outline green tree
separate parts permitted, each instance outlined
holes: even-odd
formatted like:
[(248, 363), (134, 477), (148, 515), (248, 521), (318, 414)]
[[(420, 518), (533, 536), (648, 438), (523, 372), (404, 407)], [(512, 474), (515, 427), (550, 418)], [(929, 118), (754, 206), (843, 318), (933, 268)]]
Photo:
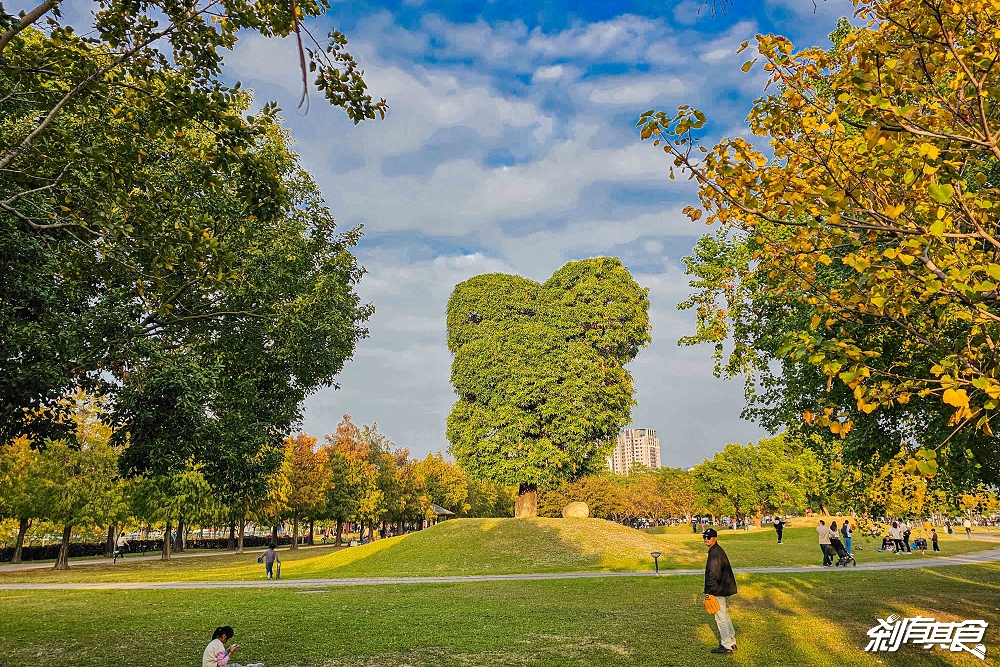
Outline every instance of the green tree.
[(44, 517), (45, 507), (40, 493), (42, 478), (41, 454), (31, 446), (29, 439), (23, 436), (0, 448), (0, 516), (6, 516), (17, 520), (18, 524), (16, 541), (11, 562), (17, 564), (21, 562), (22, 550), (26, 533), (33, 521)]
[(466, 514), (470, 510), (471, 506), (468, 501), (469, 497), (469, 481), (465, 475), (453, 462), (446, 460), (441, 452), (430, 454), (417, 464), (417, 472), (422, 479), (425, 492), (429, 502), (437, 504), (450, 510), (461, 516)]
[(700, 509), (697, 492), (694, 487), (694, 477), (692, 473), (682, 469), (666, 467), (655, 471), (660, 491), (666, 501), (666, 510), (668, 515), (675, 518), (683, 517), (689, 518), (695, 515)]
[(510, 486), (504, 486), (488, 481), (468, 479), (468, 507), (465, 516), (481, 518), (498, 517), (513, 517), (517, 488)]
[[(308, 32), (302, 21), (326, 12), (327, 3), (183, 2), (134, 3), (109, 0), (95, 10), (93, 25), (66, 26), (55, 0), (17, 18), (0, 11), (0, 116), (7, 121), (0, 128), (0, 266), (4, 279), (0, 294), (0, 348), (4, 361), (0, 375), (0, 441), (42, 426), (59, 426), (59, 420), (27, 421), (26, 414), (41, 405), (51, 407), (72, 387), (97, 385), (109, 372), (121, 378), (147, 356), (149, 343), (165, 336), (193, 335), (190, 324), (223, 321), (229, 312), (213, 300), (221, 286), (240, 283), (230, 264), (241, 255), (219, 248), (219, 239), (240, 226), (251, 235), (286, 202), (280, 176), (258, 149), (275, 117), (274, 105), (248, 116), (249, 95), (222, 82), (223, 54), (248, 30), (273, 38)], [(333, 31), (327, 43), (301, 53), (315, 74), (315, 85), (333, 105), (342, 107), (355, 122), (385, 114), (385, 103), (373, 101), (341, 33)], [(234, 217), (220, 220), (207, 203), (227, 191), (243, 203)], [(33, 26), (47, 21), (45, 33)]]
[(457, 285), (447, 307), (448, 345), (454, 356), (451, 379), (459, 398), (448, 419), (447, 434), (456, 460), (471, 478), (518, 486), (517, 518), (537, 514), (537, 485), (578, 477), (603, 468), (604, 454), (617, 431), (630, 420), (633, 388), (631, 377), (624, 367), (648, 341), (648, 297), (617, 258), (598, 258), (568, 263), (542, 285), (520, 277), (500, 274), (481, 275)]
[(160, 560), (170, 560), (172, 551), (171, 531), (181, 517), (195, 515), (210, 506), (212, 489), (202, 472), (202, 466), (191, 459), (182, 467), (171, 474), (149, 475), (136, 480), (132, 496), (133, 515), (152, 525), (160, 524), (164, 525), (163, 547)]
[(757, 444), (728, 444), (724, 450), (694, 468), (694, 488), (702, 505), (712, 509), (718, 514), (733, 514), (739, 522), (752, 515), (759, 521), (766, 513), (800, 511), (805, 507), (807, 496), (816, 489), (823, 471), (818, 460), (812, 451), (782, 436), (761, 439)]
[[(361, 303), (353, 288), (363, 273), (349, 249), (359, 238), (358, 229), (341, 235), (310, 176), (300, 169), (297, 157), (287, 148), (288, 134), (273, 124), (257, 150), (272, 172), (281, 176), (283, 199), (267, 216), (247, 224), (238, 178), (210, 194), (190, 191), (227, 230), (216, 238), (218, 251), (232, 256), (228, 270), (237, 279), (217, 287), (210, 300), (227, 315), (221, 320), (192, 318), (185, 334), (160, 332), (118, 390), (116, 417), (120, 421), (117, 437), (130, 442), (121, 463), (126, 474), (169, 477), (183, 468), (191, 457), (204, 464), (203, 475), (229, 502), (233, 521), (243, 527), (247, 516), (266, 495), (268, 478), (281, 464), (284, 439), (301, 417), (301, 401), (317, 387), (330, 384), (351, 355), (357, 340), (368, 333), (362, 325), (372, 308)], [(177, 306), (194, 313), (203, 307), (196, 293), (177, 296)]]
[(55, 524), (63, 527), (61, 547), (54, 566), (56, 570), (68, 569), (68, 552), (73, 526), (105, 525), (110, 517), (115, 495), (120, 493), (117, 477), (118, 451), (108, 443), (112, 429), (101, 421), (104, 411), (101, 403), (83, 392), (78, 392), (65, 400), (65, 409), (73, 423), (73, 441), (65, 440), (47, 441), (40, 455), (39, 483), (37, 490), (46, 518)]

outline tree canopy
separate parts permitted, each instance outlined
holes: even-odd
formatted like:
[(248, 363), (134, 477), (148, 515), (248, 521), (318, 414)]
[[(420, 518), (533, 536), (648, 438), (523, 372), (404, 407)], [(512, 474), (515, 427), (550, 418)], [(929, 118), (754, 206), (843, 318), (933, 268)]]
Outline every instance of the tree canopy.
[[(262, 3), (231, 1), (133, 3), (107, 0), (97, 4), (93, 25), (70, 26), (62, 19), (59, 0), (48, 0), (17, 17), (0, 12), (0, 113), (5, 119), (0, 134), (0, 269), (5, 277), (0, 292), (0, 439), (7, 441), (23, 433), (45, 436), (60, 420), (27, 420), (37, 407), (58, 408), (58, 399), (77, 386), (95, 387), (110, 376), (118, 380), (99, 387), (101, 394), (114, 394), (125, 379), (191, 343), (226, 335), (240, 343), (238, 363), (280, 341), (284, 351), (266, 354), (270, 367), (225, 375), (235, 382), (216, 384), (214, 390), (235, 405), (237, 392), (248, 395), (248, 376), (280, 392), (279, 374), (292, 383), (291, 397), (330, 382), (362, 331), (352, 325), (365, 317), (349, 287), (361, 274), (348, 251), (357, 235), (339, 236), (314, 184), (298, 165), (273, 104), (251, 115), (249, 94), (222, 81), (223, 55), (248, 30), (270, 37), (310, 34), (303, 21), (326, 12), (329, 3)], [(344, 35), (336, 31), (301, 54), (315, 75), (313, 86), (356, 121), (383, 116), (386, 107), (367, 93), (361, 70), (347, 51)], [(261, 419), (285, 424), (295, 411), (286, 405), (269, 407)], [(350, 325), (330, 318), (310, 330), (302, 322), (334, 311), (346, 316)], [(332, 370), (312, 360), (339, 358)], [(225, 359), (209, 359), (206, 367), (225, 368)], [(339, 352), (315, 356), (324, 345)]]
[(479, 275), (456, 286), (449, 300), (447, 312), (449, 350), (454, 354), (451, 379), (459, 398), (448, 419), (447, 434), (457, 461), (474, 478), (518, 487), (525, 504), (517, 515), (534, 515), (537, 484), (553, 480), (574, 478), (603, 468), (605, 451), (621, 427), (629, 423), (633, 389), (631, 375), (623, 368), (649, 340), (647, 291), (639, 286), (617, 258), (596, 258), (568, 263), (542, 285), (521, 277), (502, 274)]
[[(757, 35), (758, 57), (743, 65), (746, 72), (762, 63), (774, 92), (758, 99), (748, 118), (750, 131), (768, 142), (766, 150), (741, 137), (726, 138), (708, 150), (696, 140), (708, 121), (700, 111), (682, 106), (675, 115), (652, 110), (641, 116), (642, 138), (664, 148), (679, 169), (698, 182), (701, 206), (685, 209), (691, 219), (721, 224), (720, 235), (703, 239), (690, 266), (700, 291), (685, 305), (698, 308), (698, 332), (688, 341), (721, 343), (731, 334), (736, 344), (725, 370), (758, 376), (749, 386), (750, 409), (780, 422), (844, 437), (856, 460), (869, 460), (876, 451), (884, 462), (905, 448), (922, 474), (933, 476), (944, 462), (969, 482), (997, 480), (998, 445), (990, 426), (1000, 404), (1000, 364), (995, 352), (1000, 328), (997, 210), (1000, 205), (1000, 133), (994, 108), (1000, 85), (1000, 75), (995, 66), (1000, 18), (990, 2), (902, 0), (890, 3), (857, 1), (860, 26), (841, 21), (830, 48), (795, 49), (787, 39), (773, 35)], [(781, 375), (769, 372), (773, 360), (780, 360)]]

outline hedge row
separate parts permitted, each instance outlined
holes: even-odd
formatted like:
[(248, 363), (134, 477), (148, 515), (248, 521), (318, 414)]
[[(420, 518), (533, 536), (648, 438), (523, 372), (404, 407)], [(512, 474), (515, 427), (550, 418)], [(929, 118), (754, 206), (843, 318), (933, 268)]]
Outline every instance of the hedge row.
[[(57, 542), (43, 546), (25, 546), (22, 550), (22, 561), (52, 560), (56, 559), (61, 545)], [(105, 543), (71, 543), (69, 547), (69, 558), (74, 558), (100, 556), (104, 554)], [(223, 550), (228, 549), (229, 542), (227, 538), (216, 538), (212, 539), (187, 539), (187, 549), (212, 549)], [(133, 555), (148, 551), (158, 551), (162, 549), (163, 539), (155, 540), (130, 540), (128, 554)], [(270, 536), (245, 536), (244, 541), (244, 548), (258, 548), (267, 546), (271, 541)], [(13, 558), (14, 547), (0, 548), (0, 562), (8, 562)], [(276, 542), (280, 545), (287, 545), (291, 543), (291, 536), (280, 536)]]

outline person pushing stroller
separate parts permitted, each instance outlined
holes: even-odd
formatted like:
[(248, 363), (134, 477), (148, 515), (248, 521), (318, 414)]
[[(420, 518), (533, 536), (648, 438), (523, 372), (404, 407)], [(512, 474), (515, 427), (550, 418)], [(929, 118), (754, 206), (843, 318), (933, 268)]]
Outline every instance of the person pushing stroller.
[(847, 551), (842, 542), (839, 535), (836, 522), (832, 522), (830, 528), (830, 543), (832, 551), (834, 551), (839, 558), (834, 565), (839, 566), (857, 565), (853, 555)]

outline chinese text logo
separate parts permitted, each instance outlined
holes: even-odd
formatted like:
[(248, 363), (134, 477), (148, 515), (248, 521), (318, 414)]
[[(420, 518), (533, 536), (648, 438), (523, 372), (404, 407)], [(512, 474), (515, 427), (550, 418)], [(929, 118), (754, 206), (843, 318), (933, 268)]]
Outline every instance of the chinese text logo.
[(964, 650), (985, 661), (986, 649), (982, 643), (988, 623), (982, 620), (967, 620), (959, 622), (939, 622), (932, 618), (917, 617), (900, 619), (898, 615), (894, 614), (885, 619), (877, 619), (878, 625), (870, 629), (866, 634), (871, 640), (865, 649), (866, 652), (897, 651), (902, 644), (922, 645), (924, 649), (930, 649), (936, 644), (955, 653)]

